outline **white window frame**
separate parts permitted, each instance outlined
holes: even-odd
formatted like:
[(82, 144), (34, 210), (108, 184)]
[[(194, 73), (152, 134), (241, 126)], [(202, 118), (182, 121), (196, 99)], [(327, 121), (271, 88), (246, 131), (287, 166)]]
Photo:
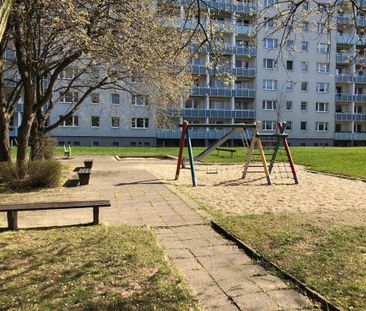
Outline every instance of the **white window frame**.
[(319, 132), (327, 132), (328, 130), (328, 122), (320, 121), (315, 123), (315, 130)]
[(267, 49), (274, 49), (278, 48), (278, 39), (272, 38), (266, 38), (264, 41), (264, 48)]
[[(149, 119), (147, 118), (132, 118), (131, 121), (131, 128), (134, 129), (145, 130), (149, 128)], [(137, 126), (138, 124), (138, 120), (144, 120), (142, 121), (143, 123), (143, 127), (139, 127)], [(146, 125), (147, 123), (147, 127)]]
[[(101, 119), (100, 116), (91, 116), (91, 120), (90, 118), (91, 122), (91, 128), (100, 128), (100, 123)], [(96, 125), (93, 125), (93, 118), (98, 118), (98, 123), (97, 127)]]
[(330, 45), (325, 43), (319, 43), (317, 47), (317, 52), (320, 54), (328, 54), (330, 50)]
[(318, 62), (317, 65), (317, 72), (320, 73), (329, 73), (330, 69), (330, 64), (328, 63), (322, 63)]
[[(67, 120), (66, 119), (61, 123), (60, 127), (69, 128), (75, 128), (79, 126), (79, 117), (74, 115), (72, 116), (70, 116), (70, 117), (72, 121), (72, 125), (67, 125), (66, 122)], [(59, 116), (60, 119), (65, 116)]]
[(277, 105), (277, 101), (273, 100), (263, 100), (262, 105), (262, 109), (268, 111), (272, 111), (276, 110)]
[[(306, 81), (301, 81), (301, 91), (306, 92), (308, 92), (309, 88), (309, 83)], [(303, 90), (303, 85), (306, 85), (306, 88), (304, 89)]]
[[(90, 94), (91, 99), (91, 103), (94, 104), (99, 104), (101, 103), (100, 98), (100, 93), (96, 92), (94, 92)], [(93, 100), (96, 99), (94, 96), (98, 97), (97, 98), (97, 101)]]
[[(286, 101), (285, 104), (285, 110), (288, 111), (292, 111), (293, 109), (293, 101)], [(289, 104), (289, 108), (288, 106)]]
[(265, 131), (275, 131), (277, 127), (277, 125), (276, 121), (268, 120), (262, 122), (262, 130)]
[(316, 92), (321, 93), (329, 93), (329, 83), (321, 82), (317, 82), (316, 85)]
[[(309, 102), (302, 101), (300, 104), (300, 111), (307, 111), (308, 103)], [(301, 109), (303, 108), (303, 104), (305, 104), (305, 109)]]
[(146, 106), (146, 98), (144, 96), (140, 95), (133, 95), (132, 102), (134, 106), (138, 106), (143, 107), (141, 106)]
[(275, 91), (277, 90), (277, 80), (265, 79), (263, 81), (263, 88), (264, 90)]
[[(121, 97), (120, 99), (120, 94), (116, 93), (112, 93), (111, 96), (111, 104), (114, 105), (119, 105), (120, 103)], [(115, 96), (118, 97), (118, 103), (114, 103), (113, 101), (113, 97)]]
[(292, 131), (293, 129), (293, 122), (291, 121), (286, 121), (286, 124), (285, 131)]
[[(115, 128), (120, 128), (120, 117), (118, 116), (112, 116), (111, 119), (111, 128), (117, 129)], [(115, 119), (118, 119), (118, 126), (114, 126), (113, 124), (113, 120)]]
[[(60, 96), (59, 103), (66, 104), (71, 104), (77, 102), (79, 97), (78, 94), (78, 92), (74, 92), (70, 91), (68, 92), (64, 92), (66, 93), (60, 92)], [(66, 96), (70, 96), (69, 95), (73, 98), (72, 99), (71, 101), (66, 101)]]
[[(271, 70), (272, 70), (276, 69), (277, 65), (276, 60), (274, 59), (264, 58), (263, 61), (263, 65), (264, 69)], [(272, 64), (272, 67), (267, 65)]]
[[(307, 131), (308, 126), (308, 122), (306, 121), (300, 121), (300, 130), (303, 131)], [(302, 124), (305, 124), (305, 129), (302, 129)]]
[(316, 112), (322, 112), (320, 113), (329, 112), (329, 103), (327, 102), (316, 102)]

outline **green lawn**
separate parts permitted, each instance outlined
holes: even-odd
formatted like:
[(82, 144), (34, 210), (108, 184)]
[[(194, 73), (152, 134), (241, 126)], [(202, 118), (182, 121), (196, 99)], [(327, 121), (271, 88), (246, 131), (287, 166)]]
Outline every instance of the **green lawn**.
[(157, 246), (155, 238), (150, 230), (125, 226), (92, 226), (94, 227), (63, 228), (44, 230), (35, 230), (1, 233), (0, 272), (0, 310), (189, 310), (197, 310), (196, 304), (177, 275), (168, 265), (164, 258), (163, 250)]
[[(351, 148), (329, 147), (325, 148), (321, 147), (293, 147), (291, 149), (294, 157), (295, 163), (304, 165), (314, 170), (356, 177), (366, 178), (366, 147), (355, 147)], [(125, 156), (130, 155), (170, 155), (177, 156), (178, 152), (178, 148), (130, 147), (72, 147), (72, 151), (73, 155), (121, 155)], [(232, 158), (227, 154), (223, 154), (218, 157), (214, 151), (207, 159), (208, 162), (233, 163), (242, 163), (245, 159), (245, 153), (243, 148), (235, 148), (237, 151)], [(194, 148), (194, 155), (199, 154), (205, 148)], [(62, 155), (64, 148), (57, 148), (58, 155)], [(185, 154), (187, 157), (187, 151), (185, 148)], [(280, 155), (284, 155), (283, 150)]]
[(263, 214), (261, 215), (230, 216), (219, 219), (219, 223), (255, 249), (261, 254), (295, 276), (345, 310), (366, 310), (366, 226), (336, 225), (325, 222), (314, 221), (314, 218), (296, 214)]

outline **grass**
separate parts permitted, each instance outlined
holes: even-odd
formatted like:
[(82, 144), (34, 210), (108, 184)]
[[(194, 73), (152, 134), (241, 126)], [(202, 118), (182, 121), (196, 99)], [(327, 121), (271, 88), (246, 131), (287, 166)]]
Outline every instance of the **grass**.
[[(366, 178), (366, 147), (354, 147), (350, 148), (332, 147), (291, 147), (295, 163), (306, 166), (313, 170), (354, 177)], [(179, 148), (173, 147), (160, 148), (156, 147), (72, 147), (72, 151), (73, 155), (82, 155), (86, 156), (99, 155), (121, 155), (125, 156), (132, 155), (170, 155), (177, 156)], [(243, 163), (245, 158), (245, 153), (243, 148), (235, 148), (237, 151), (232, 158), (227, 154), (223, 153), (218, 156), (215, 151), (205, 159), (207, 162), (220, 163)], [(194, 147), (194, 155), (198, 155), (205, 148), (199, 147)], [(57, 148), (57, 155), (63, 155), (63, 148)], [(280, 155), (280, 158), (284, 158), (283, 150)], [(187, 151), (185, 147), (185, 156), (187, 156)]]
[(0, 274), (0, 310), (197, 310), (196, 304), (177, 275), (166, 263), (163, 251), (157, 244), (150, 230), (126, 226), (93, 226), (95, 227), (62, 228), (46, 230), (35, 230), (1, 233)]
[(303, 218), (296, 214), (264, 214), (262, 215), (230, 216), (219, 219), (219, 223), (250, 245), (260, 253), (316, 290), (345, 310), (366, 310), (366, 226), (332, 225)]

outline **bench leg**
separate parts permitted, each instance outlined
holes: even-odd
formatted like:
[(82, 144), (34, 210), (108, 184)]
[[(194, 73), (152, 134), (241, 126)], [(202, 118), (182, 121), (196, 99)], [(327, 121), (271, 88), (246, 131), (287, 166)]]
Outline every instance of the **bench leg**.
[(18, 228), (18, 212), (16, 211), (9, 211), (7, 212), (8, 228), (11, 230), (17, 230)]
[(99, 207), (93, 207), (93, 225), (98, 225), (99, 223)]

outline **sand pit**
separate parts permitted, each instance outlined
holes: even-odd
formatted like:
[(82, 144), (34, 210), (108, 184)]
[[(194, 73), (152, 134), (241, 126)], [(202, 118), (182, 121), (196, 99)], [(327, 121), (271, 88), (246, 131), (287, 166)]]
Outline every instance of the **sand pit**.
[[(300, 184), (296, 186), (291, 178), (286, 178), (285, 173), (280, 176), (278, 167), (274, 172), (273, 185), (268, 187), (263, 174), (251, 174), (246, 181), (241, 179), (242, 165), (212, 165), (210, 169), (203, 165), (197, 165), (197, 177), (199, 186), (195, 189), (191, 185), (191, 178), (189, 169), (182, 170), (179, 181), (173, 181), (175, 173), (175, 162), (169, 163), (165, 162), (160, 165), (148, 166), (146, 167), (157, 177), (171, 184), (178, 186), (195, 198), (201, 203), (208, 204), (223, 211), (227, 214), (259, 213), (268, 212), (287, 212), (316, 213), (334, 215), (339, 212), (352, 211), (356, 221), (361, 214), (361, 222), (366, 224), (366, 182), (352, 180), (320, 174), (315, 174), (308, 171), (303, 167), (297, 165), (297, 170), (300, 180)], [(207, 170), (215, 171), (218, 167), (218, 174), (207, 174)]]

